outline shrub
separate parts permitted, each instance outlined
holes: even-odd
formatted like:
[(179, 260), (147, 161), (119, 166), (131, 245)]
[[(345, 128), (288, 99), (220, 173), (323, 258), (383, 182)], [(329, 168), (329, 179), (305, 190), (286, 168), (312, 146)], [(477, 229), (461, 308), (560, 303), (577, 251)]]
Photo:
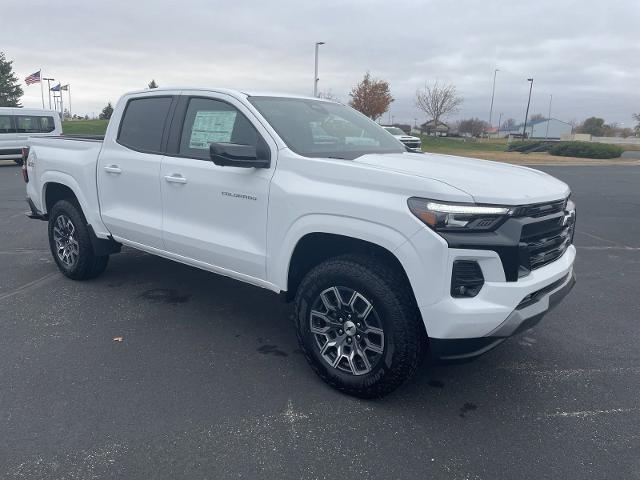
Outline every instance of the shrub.
[(529, 141), (514, 141), (508, 145), (508, 151), (513, 151), (517, 152), (526, 153), (533, 151), (539, 152), (542, 151), (548, 151), (554, 144), (553, 142), (543, 141), (537, 141), (531, 140)]
[(569, 142), (563, 142), (553, 145), (549, 150), (550, 155), (573, 157), (603, 159), (607, 159), (620, 157), (624, 150), (620, 147), (616, 145), (597, 143), (574, 141)]

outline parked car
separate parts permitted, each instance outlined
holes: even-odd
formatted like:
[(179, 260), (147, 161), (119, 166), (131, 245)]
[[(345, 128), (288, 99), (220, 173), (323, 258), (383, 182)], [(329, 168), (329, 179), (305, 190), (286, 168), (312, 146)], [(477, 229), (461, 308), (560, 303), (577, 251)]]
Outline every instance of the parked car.
[(110, 256), (124, 245), (265, 288), (294, 301), (295, 328), (302, 351), (317, 374), (336, 389), (361, 397), (378, 397), (393, 390), (415, 372), (426, 349), (437, 359), (466, 359), (482, 354), (511, 336), (535, 325), (573, 286), (575, 208), (567, 185), (549, 175), (529, 168), (460, 157), (410, 153), (376, 123), (347, 106), (315, 98), (253, 94), (221, 89), (155, 89), (125, 94), (116, 105), (103, 141), (92, 138), (32, 138), (23, 172), (32, 218), (47, 220), (51, 253), (61, 272), (75, 281), (95, 277), (105, 270)]
[(30, 109), (7, 107), (0, 107), (0, 160), (13, 160), (20, 165), (22, 164), (22, 149), (27, 146), (27, 140), (30, 136), (35, 135), (56, 136), (61, 134), (61, 124), (58, 112), (50, 110)]
[(383, 126), (384, 129), (390, 133), (397, 139), (402, 143), (409, 149), (416, 152), (422, 152), (422, 148), (421, 139), (418, 137), (408, 135), (398, 127), (388, 126)]

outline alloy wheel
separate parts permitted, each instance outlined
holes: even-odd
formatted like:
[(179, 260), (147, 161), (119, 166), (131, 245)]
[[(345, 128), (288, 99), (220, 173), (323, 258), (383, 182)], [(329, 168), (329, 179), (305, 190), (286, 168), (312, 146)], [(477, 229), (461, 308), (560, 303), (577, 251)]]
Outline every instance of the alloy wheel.
[(376, 366), (383, 356), (385, 344), (385, 339), (381, 321), (371, 301), (366, 298), (362, 293), (347, 287), (339, 286), (333, 286), (322, 291), (315, 301), (310, 312), (310, 329), (320, 356), (332, 367), (355, 376), (367, 374)]
[(59, 260), (67, 267), (73, 267), (77, 262), (79, 255), (79, 244), (76, 235), (76, 230), (74, 225), (70, 218), (65, 214), (61, 214), (56, 219), (53, 228), (53, 236), (56, 248), (56, 253)]

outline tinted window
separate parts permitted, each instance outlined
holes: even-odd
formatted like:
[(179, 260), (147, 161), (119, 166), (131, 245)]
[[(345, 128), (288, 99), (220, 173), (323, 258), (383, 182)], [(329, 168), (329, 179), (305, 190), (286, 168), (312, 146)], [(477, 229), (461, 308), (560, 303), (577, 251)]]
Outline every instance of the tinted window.
[(18, 133), (49, 133), (54, 130), (55, 126), (53, 117), (34, 116), (16, 115), (15, 120)]
[(169, 110), (172, 101), (171, 97), (149, 97), (138, 99), (130, 100), (127, 105), (121, 123), (118, 139), (119, 143), (137, 150), (153, 152), (160, 152), (164, 126)]
[(212, 99), (192, 98), (189, 102), (181, 137), (179, 153), (187, 156), (201, 158), (209, 158), (209, 145), (214, 142), (222, 142), (256, 146), (258, 142), (258, 133), (246, 117), (233, 106), (224, 102)]
[(376, 123), (349, 107), (340, 104), (309, 99), (277, 97), (249, 97), (249, 101), (259, 110), (291, 150), (301, 155), (309, 157), (325, 157), (351, 159), (370, 153), (401, 153), (407, 150), (402, 144)]
[(12, 125), (11, 118), (10, 116), (6, 115), (0, 115), (0, 134), (3, 133), (15, 133), (15, 130)]

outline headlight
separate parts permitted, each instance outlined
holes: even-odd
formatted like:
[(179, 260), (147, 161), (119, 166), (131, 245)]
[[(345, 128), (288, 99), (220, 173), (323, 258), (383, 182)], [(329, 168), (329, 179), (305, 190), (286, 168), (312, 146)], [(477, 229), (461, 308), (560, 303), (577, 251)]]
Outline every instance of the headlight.
[(457, 203), (447, 203), (421, 198), (413, 197), (408, 200), (409, 210), (425, 224), (436, 231), (477, 231), (489, 231), (494, 229), (502, 223), (512, 212), (511, 207)]

